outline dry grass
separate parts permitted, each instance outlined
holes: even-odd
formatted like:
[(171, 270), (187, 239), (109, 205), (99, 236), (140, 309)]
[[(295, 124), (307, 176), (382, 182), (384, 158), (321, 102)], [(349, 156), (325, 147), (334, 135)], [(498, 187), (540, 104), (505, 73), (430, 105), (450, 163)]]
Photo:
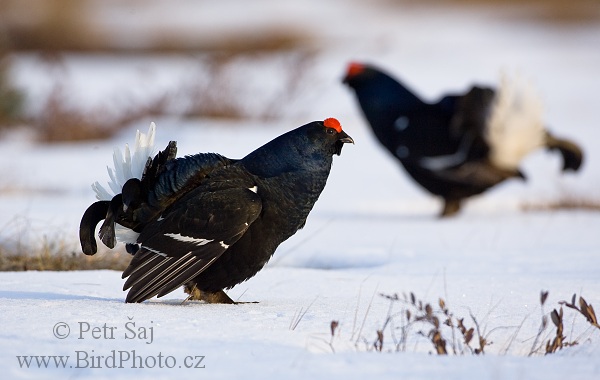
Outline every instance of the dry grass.
[[(461, 355), (470, 354), (477, 355), (484, 354), (487, 346), (491, 344), (490, 335), (493, 331), (487, 331), (482, 328), (474, 315), (469, 312), (469, 321), (465, 322), (465, 317), (459, 318), (448, 307), (444, 299), (440, 297), (435, 305), (418, 299), (413, 292), (401, 296), (397, 294), (389, 295), (381, 294), (381, 296), (390, 301), (389, 311), (382, 328), (376, 331), (377, 337), (373, 344), (373, 348), (377, 351), (383, 351), (383, 343), (384, 331), (388, 328), (393, 341), (393, 351), (406, 352), (408, 342), (412, 335), (423, 338), (430, 342), (434, 353), (441, 355)], [(398, 312), (392, 313), (394, 304), (402, 304), (402, 309)]]
[[(433, 7), (441, 5), (468, 8), (488, 8), (493, 7), (505, 9), (512, 9), (516, 11), (509, 14), (509, 18), (538, 22), (557, 24), (567, 24), (596, 23), (600, 18), (600, 13), (597, 0), (573, 0), (569, 1), (561, 0), (442, 0), (421, 0), (417, 1), (413, 0), (383, 0), (393, 2), (402, 5), (417, 5), (423, 7)], [(502, 13), (497, 16), (502, 17)]]
[[(315, 52), (311, 50), (300, 50), (292, 52), (282, 52), (270, 54), (269, 57), (280, 60), (286, 70), (276, 74), (279, 83), (275, 88), (255, 81), (247, 76), (253, 76), (252, 71), (261, 70), (265, 55), (254, 52), (225, 52), (205, 54), (199, 67), (198, 74), (182, 87), (177, 97), (187, 105), (182, 113), (182, 117), (193, 118), (213, 118), (271, 120), (281, 118), (285, 113), (286, 105), (291, 103), (298, 97), (307, 81), (307, 75), (315, 57)], [(246, 75), (240, 75), (239, 68), (246, 68)], [(260, 100), (257, 104), (256, 93), (260, 93)], [(265, 73), (256, 73), (261, 77)]]
[(1, 45), (0, 47), (0, 131), (3, 127), (15, 124), (20, 118), (24, 99), (24, 95), (9, 82), (7, 73), (9, 64), (10, 63), (7, 57), (3, 54)]
[[(89, 109), (83, 110), (70, 102), (65, 89), (59, 84), (51, 91), (42, 108), (37, 114), (27, 118), (21, 117), (23, 123), (31, 127), (38, 141), (45, 142), (62, 142), (105, 139), (110, 138), (137, 121), (151, 117), (172, 116), (187, 118), (210, 118), (272, 120), (280, 118), (285, 115), (288, 104), (292, 103), (305, 89), (307, 73), (314, 57), (314, 51), (302, 51), (277, 55), (289, 69), (278, 73), (279, 83), (267, 89), (259, 83), (250, 80), (236, 71), (241, 67), (249, 67), (248, 71), (260, 70), (263, 56), (252, 53), (224, 53), (204, 54), (198, 59), (198, 71), (174, 91), (168, 89), (149, 98), (135, 98), (123, 99), (122, 93), (113, 98), (120, 99), (118, 107), (111, 108), (104, 105), (93, 106)], [(59, 54), (44, 62), (49, 66), (48, 70), (56, 75), (64, 75), (62, 70), (51, 70), (56, 66), (63, 66), (63, 60)], [(250, 108), (248, 96), (263, 90), (259, 98), (255, 97), (250, 100), (255, 101)], [(240, 62), (248, 62), (254, 60), (253, 65), (241, 65)], [(65, 82), (57, 78), (56, 83)]]
[(48, 243), (40, 247), (28, 247), (22, 246), (16, 247), (12, 247), (0, 245), (0, 271), (26, 271), (30, 270), (45, 271), (97, 270), (98, 269), (124, 270), (131, 259), (130, 255), (111, 252), (102, 252), (92, 256), (87, 256), (62, 244), (54, 244)]
[[(224, 50), (241, 52), (256, 51), (270, 51), (308, 45), (310, 39), (296, 31), (280, 27), (267, 28), (249, 33), (245, 30), (209, 39), (191, 39), (180, 33), (180, 26), (165, 27), (161, 25), (165, 30), (151, 40), (147, 40), (136, 46), (129, 46), (121, 41), (115, 41), (114, 34), (106, 32), (105, 28), (109, 27), (95, 16), (110, 8), (100, 0), (94, 1), (68, 0), (0, 0), (0, 14), (4, 15), (0, 20), (4, 25), (3, 31), (11, 49), (47, 51), (115, 51), (129, 49), (140, 51), (167, 52), (187, 50), (220, 51)], [(488, 7), (505, 8), (510, 7), (519, 11), (509, 14), (512, 18), (555, 23), (577, 23), (598, 21), (600, 16), (596, 0), (574, 0), (569, 2), (562, 0), (448, 0), (444, 1), (420, 0), (382, 0), (371, 5), (391, 8), (391, 11), (401, 11), (409, 7), (433, 8), (441, 6), (459, 8)], [(130, 8), (144, 6), (138, 2), (123, 1), (112, 4), (112, 12), (128, 12)]]
[[(495, 306), (480, 320), (469, 311), (467, 316), (460, 316), (449, 308), (443, 298), (439, 298), (436, 303), (425, 302), (417, 298), (414, 293), (399, 295), (379, 294), (390, 302), (387, 315), (381, 328), (376, 329), (371, 338), (364, 336), (361, 329), (357, 339), (354, 332), (349, 341), (358, 351), (393, 352), (406, 352), (412, 347), (416, 350), (419, 342), (425, 340), (431, 348), (429, 353), (439, 355), (482, 355), (488, 352), (488, 348), (493, 345), (492, 336), (500, 330), (512, 330), (507, 342), (497, 350), (498, 354), (506, 355), (517, 340), (524, 345), (533, 340), (532, 345), (526, 356), (551, 354), (568, 347), (575, 346), (590, 339), (590, 334), (600, 328), (593, 306), (580, 296), (577, 304), (575, 294), (570, 302), (559, 301), (560, 309), (554, 309), (549, 314), (543, 311), (549, 293), (542, 290), (540, 298), (542, 321), (536, 334), (531, 338), (519, 340), (517, 336), (529, 334), (522, 329), (527, 316), (520, 325), (489, 328), (487, 323)], [(583, 316), (589, 325), (587, 329), (575, 337), (573, 329), (568, 339), (565, 335), (565, 313), (563, 308), (577, 312), (574, 317)], [(340, 342), (340, 322), (334, 319), (330, 324), (330, 334), (315, 337), (319, 343), (325, 345), (327, 351), (336, 352), (336, 347)], [(549, 319), (556, 328), (554, 334), (548, 332)], [(372, 299), (366, 313), (370, 308)]]
[[(295, 95), (307, 60), (312, 53), (301, 53), (310, 49), (309, 38), (293, 30), (288, 30), (283, 26), (278, 29), (252, 33), (237, 32), (207, 40), (198, 39), (197, 44), (175, 33), (166, 33), (152, 41), (148, 41), (141, 47), (125, 47), (104, 34), (94, 22), (88, 22), (93, 16), (94, 2), (83, 2), (75, 0), (20, 1), (0, 0), (0, 22), (4, 24), (0, 36), (0, 51), (20, 52), (31, 50), (42, 53), (49, 65), (61, 65), (62, 53), (75, 51), (89, 53), (108, 52), (129, 54), (192, 53), (205, 57), (196, 78), (190, 78), (177, 90), (158, 95), (151, 99), (123, 99), (123, 93), (118, 93), (119, 105), (113, 108), (101, 105), (84, 110), (67, 102), (66, 89), (57, 85), (48, 97), (40, 113), (26, 117), (20, 113), (22, 102), (27, 94), (21, 94), (10, 88), (4, 75), (6, 66), (0, 59), (0, 128), (6, 129), (18, 124), (32, 126), (39, 140), (43, 142), (54, 142), (92, 140), (109, 138), (134, 122), (146, 117), (166, 115), (171, 116), (239, 119), (244, 118), (272, 119), (280, 116), (281, 104)], [(288, 91), (281, 90), (250, 111), (247, 106), (247, 92), (241, 79), (232, 80), (229, 68), (240, 60), (248, 60), (258, 54), (276, 54), (299, 50), (298, 56), (292, 59), (288, 77), (282, 79)], [(62, 70), (53, 70), (53, 75), (61, 75)], [(246, 92), (246, 99), (240, 96), (240, 89)], [(57, 77), (55, 83), (64, 83), (61, 77)], [(117, 8), (125, 4), (114, 4)], [(130, 104), (124, 109), (123, 104)]]
[(4, 31), (10, 49), (39, 49), (48, 51), (59, 50), (68, 46), (74, 50), (79, 50), (87, 46), (98, 43), (98, 37), (85, 21), (85, 11), (86, 3), (78, 0), (53, 0), (41, 2), (0, 0), (0, 7), (6, 15), (4, 19), (6, 25)]
[[(37, 223), (25, 218), (15, 218), (4, 225), (0, 226), (0, 271), (16, 271), (39, 270), (62, 271), (103, 269), (124, 270), (131, 259), (130, 255), (126, 254), (124, 249), (107, 250), (101, 251), (93, 256), (87, 256), (82, 253), (80, 247), (74, 243), (71, 237), (64, 236), (65, 232), (59, 228), (50, 233), (53, 239), (48, 238), (48, 233), (39, 233)], [(44, 231), (48, 231), (51, 227), (45, 226)]]
[[(580, 338), (574, 338), (569, 341), (564, 334), (564, 311), (562, 306), (561, 306), (559, 310), (555, 309), (550, 313), (551, 319), (556, 328), (555, 338), (547, 340), (545, 347), (545, 353), (548, 354), (554, 353), (561, 349), (579, 344)], [(576, 294), (573, 294), (571, 302), (563, 301), (559, 302), (559, 304), (563, 305), (568, 308), (576, 311), (581, 315), (586, 318), (587, 322), (593, 327), (600, 329), (596, 315), (593, 306), (586, 301), (583, 297), (579, 297), (579, 306), (576, 305)]]
[(588, 199), (581, 197), (566, 195), (556, 200), (536, 203), (527, 203), (521, 206), (522, 210), (530, 212), (540, 211), (572, 210), (600, 211), (600, 200), (596, 199)]
[(0, 271), (61, 271), (84, 270), (95, 270), (106, 269), (122, 271), (127, 267), (131, 257), (125, 254), (106, 253), (93, 256), (85, 256), (82, 252), (68, 251), (55, 251), (50, 247), (38, 250), (34, 250), (23, 253), (15, 253), (0, 246)]
[(162, 96), (144, 103), (132, 101), (130, 108), (117, 113), (111, 112), (100, 106), (90, 111), (84, 111), (70, 105), (65, 99), (63, 88), (56, 87), (48, 98), (42, 110), (38, 115), (26, 122), (34, 128), (38, 140), (44, 142), (57, 142), (108, 139), (132, 123), (147, 116), (159, 114), (165, 108), (166, 96)]
[(295, 330), (298, 326), (301, 321), (314, 303), (315, 303), (318, 297), (317, 297), (304, 309), (302, 306), (297, 313), (295, 313), (291, 321), (290, 320), (289, 330)]
[(145, 5), (130, 1), (114, 2), (110, 6), (100, 1), (62, 0), (46, 0), (42, 2), (34, 0), (0, 0), (0, 10), (3, 15), (0, 19), (5, 25), (2, 31), (10, 49), (22, 51), (31, 50), (49, 52), (66, 51), (89, 52), (147, 52), (160, 53), (190, 51), (225, 51), (242, 53), (252, 51), (272, 51), (286, 49), (307, 44), (308, 38), (298, 32), (282, 27), (266, 28), (260, 32), (248, 33), (234, 31), (229, 34), (208, 39), (199, 38), (193, 39), (188, 37), (189, 31), (183, 31), (181, 26), (176, 24), (157, 26), (164, 31), (151, 39), (133, 34), (144, 42), (132, 45), (125, 43), (112, 33), (105, 30), (110, 24), (106, 25), (103, 19), (97, 15), (108, 9), (114, 12), (127, 12), (133, 7), (144, 7)]
[[(600, 329), (596, 315), (593, 306), (586, 301), (583, 297), (579, 296), (579, 307), (576, 303), (577, 297), (574, 293), (570, 302), (564, 301), (558, 302), (561, 306), (558, 310), (555, 308), (548, 314), (543, 313), (541, 323), (528, 356), (543, 353), (547, 355), (555, 353), (565, 348), (579, 345), (583, 340), (584, 334), (569, 337), (565, 336), (565, 315), (563, 306), (576, 311), (580, 315), (584, 317), (589, 324), (591, 329)], [(549, 335), (543, 336), (548, 327), (548, 315), (556, 329), (554, 335)], [(548, 291), (542, 291), (540, 299), (542, 312), (544, 309), (544, 305), (548, 296)]]
[[(111, 41), (92, 20), (95, 1), (85, 2), (74, 0), (18, 1), (0, 0), (1, 19), (7, 47), (14, 51), (35, 50), (60, 60), (60, 54), (65, 51), (139, 53), (191, 52), (207, 55), (199, 78), (192, 78), (175, 94), (162, 94), (153, 99), (130, 99), (130, 107), (117, 112), (101, 106), (85, 111), (66, 103), (63, 88), (55, 88), (40, 113), (25, 120), (20, 113), (22, 101), (25, 96), (10, 88), (3, 76), (3, 69), (0, 63), (0, 128), (12, 125), (14, 120), (34, 126), (40, 140), (45, 142), (86, 140), (109, 138), (133, 122), (145, 117), (165, 115), (186, 117), (276, 119), (286, 111), (286, 107), (302, 89), (301, 84), (313, 56), (310, 50), (311, 42), (309, 37), (284, 27), (253, 33), (240, 32), (191, 45), (189, 40), (177, 37), (177, 33), (167, 33), (153, 41), (149, 41), (142, 47), (124, 47), (117, 41)], [(248, 98), (261, 89), (246, 91), (245, 84), (233, 79), (228, 70), (237, 61), (251, 58), (257, 54), (273, 54), (292, 51), (301, 52), (286, 65), (290, 71), (282, 79), (282, 86), (262, 104), (253, 106), (252, 111), (247, 108)], [(561, 20), (565, 18), (586, 20), (596, 13), (588, 10), (595, 0), (581, 0), (567, 3), (557, 0), (527, 0), (521, 3), (514, 0), (507, 3), (542, 10), (525, 13), (537, 15), (543, 14)], [(455, 6), (506, 5), (506, 1), (494, 0), (448, 0), (444, 3)], [(436, 7), (440, 2), (389, 1), (380, 5)], [(187, 98), (185, 109), (177, 109), (178, 114), (173, 115), (173, 102)], [(132, 6), (128, 1), (114, 6)], [(240, 97), (240, 89), (247, 92)]]

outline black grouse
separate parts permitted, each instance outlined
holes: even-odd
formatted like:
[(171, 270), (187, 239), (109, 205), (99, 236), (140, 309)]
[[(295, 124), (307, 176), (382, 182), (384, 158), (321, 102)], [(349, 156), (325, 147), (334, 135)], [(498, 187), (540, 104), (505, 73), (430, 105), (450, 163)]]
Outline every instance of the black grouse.
[(578, 170), (582, 162), (582, 151), (575, 143), (552, 136), (543, 125), (541, 114), (542, 109), (540, 100), (530, 87), (504, 77), (497, 90), (490, 88), (474, 86), (464, 94), (443, 96), (437, 103), (429, 103), (422, 100), (403, 84), (374, 66), (354, 62), (349, 65), (343, 81), (354, 90), (363, 113), (380, 143), (399, 160), (410, 176), (425, 189), (444, 199), (443, 217), (457, 213), (464, 199), (483, 192), (489, 188), (511, 177), (525, 178), (519, 169), (520, 162), (530, 152), (541, 147), (561, 152), (563, 160), (563, 170)]
[(176, 159), (176, 142), (170, 142), (166, 149), (151, 157), (155, 126), (151, 126), (148, 135), (138, 133), (135, 151), (132, 158), (127, 146), (123, 156), (119, 150), (114, 151), (115, 170), (109, 169), (113, 196), (96, 182), (93, 186), (99, 200), (86, 210), (80, 223), (80, 239), (83, 252), (88, 255), (96, 254), (95, 230), (98, 223), (104, 219), (98, 235), (106, 246), (113, 248), (117, 240), (126, 242), (127, 251), (135, 255), (121, 277), (127, 278), (123, 290), (130, 289), (125, 302), (141, 302), (156, 296), (160, 297), (183, 285), (192, 298), (214, 303), (234, 303), (223, 291), (254, 276), (267, 262), (280, 244), (304, 226), (308, 215), (324, 188), (330, 171), (334, 155), (339, 155), (344, 144), (355, 142), (344, 131), (336, 119), (330, 118), (323, 121), (315, 121), (285, 133), (239, 160), (230, 159), (215, 153), (203, 153)]

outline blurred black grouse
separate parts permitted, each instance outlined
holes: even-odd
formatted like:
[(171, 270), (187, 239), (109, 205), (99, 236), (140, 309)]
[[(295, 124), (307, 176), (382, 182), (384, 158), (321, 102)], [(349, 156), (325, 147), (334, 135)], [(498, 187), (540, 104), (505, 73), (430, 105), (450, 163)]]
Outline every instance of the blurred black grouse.
[[(217, 303), (234, 303), (223, 291), (254, 276), (267, 262), (280, 244), (304, 226), (308, 215), (325, 186), (335, 154), (340, 155), (344, 143), (353, 143), (352, 138), (345, 133), (335, 118), (309, 123), (280, 136), (239, 160), (229, 159), (218, 154), (208, 153), (176, 158), (176, 143), (172, 142), (152, 159), (149, 152), (153, 144), (154, 124), (147, 135), (138, 133), (136, 152), (132, 159), (126, 146), (125, 157), (117, 150), (114, 157), (115, 170), (108, 169), (113, 182), (109, 184), (115, 193), (114, 197), (97, 183), (93, 186), (100, 200), (89, 207), (84, 214), (80, 226), (80, 240), (84, 254), (93, 255), (97, 250), (94, 234), (97, 223), (104, 219), (99, 235), (103, 243), (110, 248), (114, 247), (117, 239), (128, 243), (127, 250), (135, 255), (121, 277), (127, 278), (123, 290), (130, 289), (125, 302), (141, 302), (155, 296), (160, 297), (183, 285), (192, 298)], [(141, 159), (141, 169), (135, 174), (135, 162)]]
[(423, 101), (403, 84), (373, 66), (352, 62), (348, 67), (344, 82), (354, 89), (361, 108), (375, 135), (383, 146), (400, 161), (411, 177), (428, 191), (443, 198), (445, 203), (441, 216), (452, 215), (460, 209), (461, 201), (471, 196), (478, 194), (511, 177), (525, 178), (519, 169), (519, 162), (531, 151), (541, 147), (559, 151), (563, 159), (563, 170), (578, 170), (582, 161), (582, 152), (577, 145), (569, 141), (556, 138), (543, 127), (541, 113), (541, 102), (532, 89), (524, 84), (504, 78), (497, 90), (489, 88), (473, 87), (464, 94), (445, 96), (436, 103), (428, 103)]

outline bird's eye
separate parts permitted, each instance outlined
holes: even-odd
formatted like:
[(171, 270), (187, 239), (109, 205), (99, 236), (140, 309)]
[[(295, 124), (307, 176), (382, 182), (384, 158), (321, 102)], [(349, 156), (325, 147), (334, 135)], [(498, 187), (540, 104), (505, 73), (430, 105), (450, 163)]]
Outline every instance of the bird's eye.
[(326, 132), (331, 135), (335, 134), (337, 132), (332, 128), (326, 128)]

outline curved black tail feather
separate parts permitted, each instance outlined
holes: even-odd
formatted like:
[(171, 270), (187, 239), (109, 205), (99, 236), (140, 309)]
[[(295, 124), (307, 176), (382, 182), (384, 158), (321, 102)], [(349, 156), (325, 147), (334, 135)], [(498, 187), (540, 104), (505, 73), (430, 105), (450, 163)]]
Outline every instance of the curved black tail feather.
[(110, 201), (97, 201), (87, 208), (83, 216), (80, 224), (79, 235), (83, 252), (87, 255), (94, 255), (97, 251), (97, 245), (95, 239), (95, 229), (97, 224), (106, 217), (110, 205)]

